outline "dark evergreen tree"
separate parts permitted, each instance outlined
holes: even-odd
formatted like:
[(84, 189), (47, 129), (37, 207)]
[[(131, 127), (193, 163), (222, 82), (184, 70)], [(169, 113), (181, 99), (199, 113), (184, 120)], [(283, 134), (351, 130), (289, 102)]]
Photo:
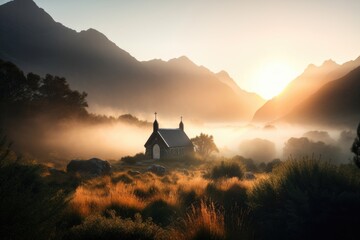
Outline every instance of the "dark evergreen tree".
[(360, 168), (360, 122), (359, 125), (357, 129), (357, 136), (354, 141), (353, 146), (352, 144), (351, 150), (354, 154), (355, 155), (353, 159), (355, 164)]
[(42, 78), (38, 75), (30, 73), (25, 76), (23, 72), (15, 65), (9, 62), (0, 61), (0, 110), (3, 114), (0, 116), (0, 120), (5, 117), (15, 120), (20, 119), (25, 119), (29, 117), (33, 117), (40, 114), (44, 114), (55, 119), (77, 116), (87, 116), (86, 106), (88, 106), (86, 100), (87, 94), (84, 92), (81, 93), (71, 89), (65, 78), (54, 76), (49, 74)]

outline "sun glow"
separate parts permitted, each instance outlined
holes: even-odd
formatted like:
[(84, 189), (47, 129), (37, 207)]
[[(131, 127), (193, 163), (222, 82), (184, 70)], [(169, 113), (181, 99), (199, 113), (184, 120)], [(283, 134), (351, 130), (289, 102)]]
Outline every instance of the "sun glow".
[(260, 69), (254, 74), (254, 78), (252, 80), (253, 90), (266, 99), (270, 99), (275, 96), (282, 92), (282, 91), (290, 81), (294, 79), (298, 75), (294, 68), (290, 65), (286, 63), (282, 62), (268, 62), (260, 67)]

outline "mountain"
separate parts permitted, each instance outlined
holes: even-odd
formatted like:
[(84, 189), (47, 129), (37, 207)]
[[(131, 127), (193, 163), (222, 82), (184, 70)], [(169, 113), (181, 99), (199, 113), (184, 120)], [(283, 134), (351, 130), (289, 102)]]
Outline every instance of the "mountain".
[(256, 112), (253, 118), (253, 122), (270, 122), (280, 118), (289, 113), (292, 109), (305, 100), (327, 83), (331, 81), (339, 78), (350, 72), (352, 70), (360, 65), (360, 57), (355, 60), (339, 65), (332, 60), (328, 60), (318, 67), (312, 64), (308, 66), (302, 74), (294, 80), (288, 84), (281, 94), (268, 101), (258, 110)]
[(360, 96), (359, 92), (360, 88), (360, 67), (358, 67), (343, 77), (328, 83), (321, 87), (319, 90), (293, 109), (292, 111), (279, 120), (290, 123), (303, 124), (321, 125), (321, 126), (325, 125), (339, 127), (349, 127), (355, 129), (360, 120)]
[(265, 103), (265, 100), (257, 94), (245, 91), (239, 87), (226, 71), (221, 71), (217, 73), (216, 74), (217, 78), (223, 83), (229, 86), (232, 90), (236, 92), (240, 98), (244, 99), (248, 99), (248, 108), (250, 109), (246, 110), (250, 112), (253, 110), (251, 117), (256, 113), (254, 112)]
[(49, 73), (66, 77), (72, 88), (87, 92), (90, 106), (95, 106), (105, 107), (136, 114), (141, 113), (159, 112), (163, 117), (177, 117), (183, 115), (190, 119), (206, 121), (231, 120), (235, 121), (250, 120), (255, 110), (263, 104), (262, 99), (254, 94), (250, 94), (234, 86), (230, 86), (219, 79), (219, 76), (204, 67), (198, 66), (186, 57), (176, 58), (168, 61), (156, 60), (140, 62), (108, 39), (101, 33), (93, 29), (77, 32), (54, 21), (50, 15), (40, 8), (31, 0), (15, 0), (0, 6), (0, 58), (15, 63), (26, 72), (32, 71), (41, 74)]

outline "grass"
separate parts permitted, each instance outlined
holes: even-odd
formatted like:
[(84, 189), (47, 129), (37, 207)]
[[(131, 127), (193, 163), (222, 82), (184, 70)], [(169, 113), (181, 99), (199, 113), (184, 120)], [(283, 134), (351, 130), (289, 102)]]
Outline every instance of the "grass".
[(355, 166), (344, 168), (323, 161), (311, 159), (305, 159), (303, 160), (297, 160), (287, 161), (274, 172), (269, 179), (258, 182), (251, 190), (249, 196), (249, 201), (253, 208), (253, 215), (255, 219), (257, 232), (257, 237), (263, 239), (321, 239), (350, 239), (357, 234), (356, 226), (360, 223), (360, 172), (351, 170)]
[[(314, 159), (286, 161), (274, 169), (272, 173), (256, 173), (256, 180), (245, 180), (233, 173), (243, 169), (236, 163), (214, 163), (207, 168), (203, 166), (190, 169), (170, 169), (165, 176), (159, 176), (136, 168), (138, 172), (130, 171), (132, 166), (116, 170), (112, 175), (78, 181), (70, 200), (66, 203), (63, 198), (59, 198), (62, 208), (55, 208), (53, 204), (57, 196), (55, 191), (48, 191), (52, 183), (48, 174), (39, 174), (39, 167), (31, 168), (19, 166), (15, 169), (8, 169), (12, 164), (0, 167), (0, 193), (6, 197), (6, 192), (12, 193), (6, 198), (1, 198), (2, 208), (0, 219), (4, 222), (5, 218), (15, 224), (13, 228), (3, 223), (0, 229), (4, 239), (13, 239), (6, 234), (6, 228), (22, 237), (32, 233), (37, 234), (38, 238), (53, 239), (161, 239), (184, 240), (207, 239), (351, 239), (357, 235), (357, 227), (360, 223), (360, 171), (353, 166), (347, 165), (338, 166)], [(62, 214), (57, 213), (47, 221), (43, 221), (40, 212), (52, 211), (60, 209)], [(216, 168), (222, 177), (209, 178), (206, 173), (212, 173)], [(56, 181), (56, 186), (73, 186), (66, 182)], [(16, 209), (22, 209), (19, 214)]]
[(215, 166), (211, 169), (208, 177), (215, 180), (217, 179), (224, 178), (231, 178), (235, 177), (240, 179), (243, 177), (244, 173), (244, 169), (238, 164), (234, 162), (230, 162), (230, 163), (222, 161), (220, 165), (217, 165)]
[(184, 235), (184, 239), (212, 239), (210, 240), (224, 239), (226, 238), (224, 218), (223, 212), (222, 212), (216, 208), (214, 203), (210, 201), (208, 202), (202, 200), (199, 207), (192, 205), (191, 210), (186, 217), (184, 229), (186, 229), (186, 233)]
[[(78, 187), (70, 204), (71, 210), (76, 215), (83, 219), (81, 224), (87, 223), (86, 219), (95, 215), (105, 221), (116, 221), (112, 219), (108, 220), (106, 216), (109, 211), (113, 211), (115, 215), (135, 222), (137, 214), (149, 220), (168, 234), (174, 235), (179, 239), (226, 239), (226, 231), (230, 232), (242, 225), (244, 214), (237, 215), (232, 213), (231, 219), (224, 214), (230, 214), (233, 201), (245, 201), (246, 191), (253, 186), (255, 181), (241, 180), (237, 177), (212, 180), (204, 177), (204, 170), (183, 171), (185, 170), (172, 171), (165, 176), (158, 176), (151, 173), (145, 172), (135, 176), (129, 176), (126, 168), (122, 171), (114, 173), (111, 177), (102, 177), (90, 180)], [(225, 227), (225, 222), (235, 221), (230, 230)], [(213, 190), (213, 196), (209, 191), (211, 185)], [(242, 189), (239, 196), (238, 189)], [(188, 229), (185, 233), (181, 229)], [(216, 193), (221, 193), (217, 197)]]

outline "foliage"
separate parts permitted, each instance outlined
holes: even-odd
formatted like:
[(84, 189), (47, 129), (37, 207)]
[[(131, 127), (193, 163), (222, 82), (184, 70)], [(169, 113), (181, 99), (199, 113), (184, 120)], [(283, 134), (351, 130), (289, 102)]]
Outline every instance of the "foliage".
[(284, 163), (279, 159), (273, 159), (272, 161), (267, 164), (266, 168), (266, 172), (269, 173), (271, 172), (278, 167), (282, 165), (280, 164)]
[(210, 156), (211, 153), (215, 152), (219, 152), (218, 148), (217, 147), (214, 142), (213, 136), (202, 133), (194, 138), (191, 139), (191, 140), (194, 145), (195, 149), (196, 152), (205, 159)]
[(152, 124), (150, 122), (146, 121), (140, 120), (136, 117), (130, 114), (124, 114), (118, 117), (119, 122), (120, 121), (128, 124), (132, 124), (141, 127), (151, 127)]
[(238, 162), (244, 167), (246, 171), (254, 172), (258, 171), (257, 167), (254, 161), (252, 160), (254, 159), (243, 158), (245, 157), (239, 156), (237, 155), (232, 158), (232, 161)]
[(300, 158), (310, 156), (321, 156), (321, 158), (325, 160), (338, 161), (341, 159), (341, 150), (336, 146), (326, 144), (323, 142), (315, 142), (308, 139), (308, 138), (303, 137), (301, 138), (291, 138), (286, 142), (284, 147), (283, 152), (285, 158), (291, 157), (296, 158)]
[(124, 162), (128, 164), (135, 164), (139, 161), (145, 160), (147, 159), (145, 155), (146, 154), (140, 153), (135, 154), (137, 155), (131, 156), (126, 156), (121, 158), (120, 161)]
[(209, 177), (213, 179), (225, 178), (229, 178), (236, 177), (240, 179), (243, 177), (244, 172), (240, 165), (236, 163), (229, 163), (222, 161), (220, 165), (217, 165), (215, 166), (211, 169)]
[(174, 221), (176, 217), (176, 208), (170, 205), (166, 202), (163, 200), (156, 200), (151, 203), (142, 211), (142, 215), (145, 217), (151, 217), (153, 221), (157, 224), (164, 226), (168, 225)]
[(360, 168), (360, 122), (357, 129), (357, 137), (355, 139), (351, 148), (351, 150), (354, 154), (355, 156), (353, 158), (354, 163)]
[(153, 223), (151, 219), (143, 220), (140, 214), (136, 214), (133, 220), (129, 218), (125, 219), (117, 216), (113, 210), (108, 212), (109, 217), (102, 216), (99, 214), (95, 214), (88, 217), (86, 219), (81, 225), (76, 226), (72, 228), (66, 238), (67, 239), (79, 240), (82, 239), (90, 240), (94, 239), (99, 240), (103, 239), (106, 240), (118, 239), (129, 240), (136, 240), (143, 239), (141, 240), (165, 239), (169, 239), (165, 230)]
[(184, 229), (186, 229), (184, 239), (201, 240), (201, 239), (218, 240), (225, 239), (225, 235), (224, 216), (221, 211), (217, 210), (213, 202), (208, 203), (202, 200), (199, 207), (192, 206), (190, 213), (188, 213), (186, 218), (185, 223)]
[(360, 213), (360, 174), (331, 164), (320, 160), (306, 159), (307, 160), (296, 160), (288, 161), (274, 171), (269, 179), (260, 182), (254, 186), (249, 196), (249, 202), (253, 208), (253, 212), (256, 234), (255, 238), (264, 239), (351, 239), (358, 234), (357, 227), (360, 223), (359, 217)]
[(32, 116), (38, 114), (44, 114), (56, 117), (81, 116), (87, 114), (86, 109), (87, 105), (86, 98), (87, 94), (72, 90), (70, 88), (65, 78), (54, 76), (49, 74), (42, 78), (38, 75), (30, 73), (25, 76), (23, 72), (16, 66), (9, 62), (0, 61), (0, 109), (4, 114), (1, 118), (8, 117), (19, 118)]
[[(0, 234), (2, 239), (27, 239), (31, 236), (36, 236), (37, 239), (48, 239), (53, 236), (58, 218), (66, 204), (66, 194), (59, 189), (48, 185), (41, 176), (44, 167), (37, 165), (25, 165), (21, 163), (18, 157), (16, 162), (9, 158), (10, 154), (6, 155), (2, 154), (0, 161)], [(8, 152), (7, 148), (3, 140), (0, 147), (1, 152)]]

